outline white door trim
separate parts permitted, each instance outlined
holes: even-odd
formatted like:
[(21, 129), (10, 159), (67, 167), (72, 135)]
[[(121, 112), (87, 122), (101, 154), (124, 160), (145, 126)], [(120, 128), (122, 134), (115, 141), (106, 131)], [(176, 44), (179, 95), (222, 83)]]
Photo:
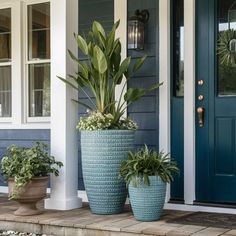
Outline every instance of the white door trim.
[[(170, 0), (159, 0), (159, 81), (165, 83), (160, 87), (159, 92), (159, 150), (169, 153), (171, 149), (170, 145), (171, 129), (171, 125), (170, 120), (171, 116), (170, 103), (170, 86), (171, 88), (170, 74), (171, 69), (170, 43)], [(170, 188), (168, 185), (167, 192), (167, 196), (166, 201), (168, 201), (170, 197)]]
[(184, 99), (184, 196), (185, 204), (192, 204), (195, 199), (195, 0), (184, 0), (184, 24), (185, 32), (184, 41), (185, 39), (184, 48), (184, 76), (185, 80)]
[(170, 69), (171, 71), (170, 62), (170, 0), (160, 0), (159, 3), (159, 59), (160, 57), (159, 64), (159, 81), (165, 83), (160, 87), (159, 92), (160, 101), (159, 104), (159, 148), (165, 152), (169, 152), (170, 150), (170, 110)]
[[(184, 181), (184, 196), (185, 204), (192, 204), (195, 199), (195, 0), (184, 0), (184, 16), (185, 38), (184, 55), (187, 59), (184, 63), (184, 72), (185, 82), (184, 103)], [(170, 45), (171, 41), (170, 34), (171, 19), (170, 8), (170, 0), (160, 0), (159, 3), (159, 67), (159, 80), (164, 82), (164, 85), (160, 88), (159, 123), (159, 148), (165, 152), (171, 152), (171, 105), (170, 101), (171, 93), (170, 95), (171, 81), (170, 75), (171, 69), (171, 58)], [(167, 202), (170, 197), (170, 188), (168, 188), (167, 195)]]

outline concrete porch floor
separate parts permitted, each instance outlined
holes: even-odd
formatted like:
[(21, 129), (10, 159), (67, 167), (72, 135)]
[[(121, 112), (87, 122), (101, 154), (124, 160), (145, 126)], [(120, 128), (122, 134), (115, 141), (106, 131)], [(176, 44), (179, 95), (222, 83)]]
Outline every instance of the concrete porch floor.
[(43, 234), (58, 236), (140, 236), (149, 235), (161, 236), (165, 235), (172, 236), (185, 236), (189, 235), (200, 236), (215, 236), (219, 235), (230, 236), (236, 235), (236, 229), (222, 227), (217, 224), (214, 226), (209, 227), (204, 224), (204, 218), (202, 224), (193, 224), (171, 223), (171, 222), (185, 217), (187, 219), (193, 214), (192, 212), (174, 211), (166, 210), (164, 211), (160, 221), (152, 222), (140, 222), (135, 220), (128, 206), (124, 213), (118, 215), (104, 216), (92, 215), (87, 204), (83, 208), (69, 211), (43, 210), (43, 214), (36, 216), (24, 217), (14, 216), (13, 211), (17, 209), (17, 204), (11, 201), (8, 201), (6, 195), (0, 195), (0, 230), (12, 230), (26, 232), (30, 232), (38, 234)]

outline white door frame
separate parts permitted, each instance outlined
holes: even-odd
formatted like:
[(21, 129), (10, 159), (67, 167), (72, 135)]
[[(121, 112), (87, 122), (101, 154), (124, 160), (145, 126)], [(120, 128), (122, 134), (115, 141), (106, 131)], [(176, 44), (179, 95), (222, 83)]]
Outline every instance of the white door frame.
[[(184, 102), (184, 180), (184, 198), (185, 204), (192, 204), (195, 199), (195, 0), (184, 0), (184, 18), (185, 34), (184, 38), (185, 42), (184, 51), (184, 57), (189, 59), (184, 61), (184, 75), (185, 79)], [(159, 62), (160, 60), (159, 69), (159, 80), (164, 82), (164, 84), (160, 89), (159, 121), (159, 149), (167, 152), (171, 152), (171, 145), (170, 141), (171, 135), (171, 121), (170, 96), (171, 80), (170, 76), (171, 68), (170, 35), (171, 22), (170, 7), (171, 0), (159, 0)], [(170, 194), (170, 188), (168, 188), (167, 201), (169, 200)]]

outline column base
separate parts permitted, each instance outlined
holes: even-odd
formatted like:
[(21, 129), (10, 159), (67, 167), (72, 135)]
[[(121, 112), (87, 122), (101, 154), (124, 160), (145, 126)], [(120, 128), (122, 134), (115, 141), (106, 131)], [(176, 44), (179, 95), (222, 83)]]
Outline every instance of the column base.
[(59, 199), (49, 198), (44, 200), (44, 203), (45, 209), (62, 210), (70, 210), (80, 208), (82, 207), (82, 199), (78, 197), (72, 197), (74, 198), (64, 199)]

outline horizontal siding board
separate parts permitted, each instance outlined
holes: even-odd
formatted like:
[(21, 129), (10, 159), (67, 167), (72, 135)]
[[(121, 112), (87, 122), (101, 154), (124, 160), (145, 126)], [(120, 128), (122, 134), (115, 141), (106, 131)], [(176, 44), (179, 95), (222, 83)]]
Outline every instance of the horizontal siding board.
[(129, 111), (129, 117), (132, 119), (137, 123), (140, 130), (156, 130), (157, 123), (156, 120), (156, 113), (146, 113), (148, 112), (142, 113), (130, 113)]
[(151, 131), (141, 130), (137, 130), (135, 134), (135, 145), (143, 146), (145, 144), (149, 146), (152, 146), (157, 147), (158, 143), (157, 134), (156, 130)]
[(148, 9), (148, 10), (152, 9), (156, 9), (157, 3), (159, 1), (153, 0), (129, 0), (128, 3), (128, 10), (131, 11), (135, 11), (137, 9)]
[[(147, 57), (147, 58), (143, 65), (135, 74), (136, 77), (147, 76), (151, 76), (155, 77), (157, 72), (156, 69), (156, 57)], [(132, 69), (136, 61), (136, 59), (135, 59), (131, 61), (131, 67)], [(145, 55), (144, 53), (143, 55)]]
[(133, 50), (129, 50), (128, 52), (129, 56), (131, 56), (133, 58), (138, 58), (144, 56), (142, 55), (146, 55), (150, 57), (151, 56), (155, 56), (156, 54), (156, 43), (148, 43), (150, 44), (145, 43), (144, 48), (144, 50), (143, 51)]
[(155, 113), (156, 111), (156, 96), (151, 96), (147, 97), (147, 96), (140, 99), (140, 100), (132, 104), (129, 108), (129, 113), (140, 113), (140, 112)]
[(0, 140), (4, 139), (5, 140), (49, 140), (50, 132), (50, 130), (41, 130), (37, 129), (39, 130), (1, 130), (0, 133)]

